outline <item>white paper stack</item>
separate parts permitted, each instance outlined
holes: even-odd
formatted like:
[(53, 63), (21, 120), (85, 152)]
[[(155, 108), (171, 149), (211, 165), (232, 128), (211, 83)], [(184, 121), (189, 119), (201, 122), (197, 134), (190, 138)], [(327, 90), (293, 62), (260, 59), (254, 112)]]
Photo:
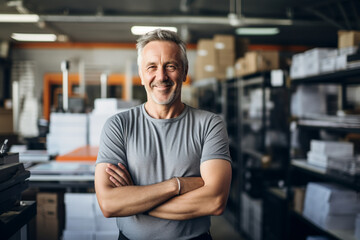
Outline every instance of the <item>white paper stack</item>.
[(311, 221), (324, 229), (331, 230), (354, 230), (355, 225), (354, 225), (356, 216), (360, 211), (360, 201), (356, 192), (335, 184), (310, 182), (307, 186), (305, 198), (303, 215)]
[[(305, 71), (306, 69), (305, 75), (308, 76), (317, 75), (321, 73), (321, 63), (323, 59), (326, 59), (330, 57), (334, 57), (334, 58), (338, 55), (337, 49), (323, 48), (314, 48), (304, 52), (305, 56), (304, 57)], [(334, 67), (335, 69), (335, 65), (334, 63)]]
[(112, 98), (102, 98), (98, 99), (95, 99), (94, 104), (94, 108), (93, 113), (100, 114), (114, 114), (122, 110), (130, 108), (140, 104), (141, 103), (137, 100), (129, 101), (125, 101), (120, 99)]
[(53, 155), (60, 154), (60, 155), (68, 153), (76, 149), (77, 148), (82, 147), (88, 144), (87, 140), (87, 136), (88, 120), (87, 114), (77, 113), (51, 113), (50, 118), (50, 124), (49, 133), (47, 136), (47, 149), (49, 154)]
[(244, 232), (253, 239), (256, 240), (261, 240), (262, 238), (262, 201), (257, 199), (250, 198), (246, 193), (242, 193), (241, 196), (241, 227)]
[(354, 147), (353, 143), (347, 142), (330, 141), (312, 140), (310, 146), (310, 150), (307, 155), (307, 160), (310, 164), (321, 167), (337, 170), (348, 174), (353, 175), (360, 173), (360, 161), (354, 155)]
[[(251, 91), (250, 96), (249, 113), (249, 117), (255, 119), (261, 119), (263, 112), (263, 106), (262, 97), (263, 93), (262, 89), (258, 89)], [(270, 113), (270, 110), (274, 108), (274, 104), (270, 99), (270, 89), (265, 89), (265, 97), (266, 101), (265, 102), (266, 113), (267, 117)]]
[(358, 214), (356, 218), (355, 225), (355, 234), (356, 240), (360, 240), (360, 214)]
[(19, 154), (19, 161), (22, 162), (45, 162), (50, 160), (50, 156), (47, 151), (48, 150), (28, 150), (26, 145), (12, 145), (10, 149), (10, 152), (18, 152)]
[(94, 239), (94, 236), (96, 227), (95, 222), (94, 199), (93, 194), (81, 193), (66, 193), (64, 197), (65, 207), (65, 220), (66, 224), (65, 229), (63, 235), (63, 240), (82, 239)]
[(334, 71), (336, 66), (336, 58), (338, 55), (338, 50), (330, 48), (315, 48), (301, 53), (293, 55), (292, 60), (292, 64), (290, 68), (290, 77), (293, 79), (301, 78), (321, 74), (319, 73), (325, 72)]
[(89, 145), (92, 146), (99, 146), (101, 132), (104, 125), (108, 118), (112, 116), (115, 113), (108, 113), (110, 114), (102, 113), (96, 113), (94, 112), (89, 114)]
[[(297, 88), (295, 93), (291, 97), (291, 109), (292, 115), (300, 117), (304, 117), (309, 114), (326, 114), (326, 91), (319, 86), (314, 86), (302, 85)], [(316, 102), (316, 104), (313, 103)]]
[(63, 235), (63, 240), (82, 239), (90, 239), (95, 240), (99, 239), (104, 240), (109, 239), (117, 239), (119, 232), (116, 222), (116, 218), (105, 218), (102, 213), (97, 202), (96, 195), (92, 193), (66, 193), (65, 196), (66, 222), (66, 226)]
[(94, 108), (93, 112), (89, 114), (89, 146), (98, 146), (100, 141), (100, 137), (102, 129), (107, 119), (113, 115), (120, 112), (128, 110), (128, 109), (141, 103), (137, 101), (130, 101), (132, 102), (111, 98), (105, 98), (103, 99), (95, 99), (94, 104)]
[(312, 140), (311, 143), (311, 150), (312, 152), (321, 154), (332, 157), (352, 157), (354, 153), (354, 150), (353, 143), (347, 142), (330, 141)]

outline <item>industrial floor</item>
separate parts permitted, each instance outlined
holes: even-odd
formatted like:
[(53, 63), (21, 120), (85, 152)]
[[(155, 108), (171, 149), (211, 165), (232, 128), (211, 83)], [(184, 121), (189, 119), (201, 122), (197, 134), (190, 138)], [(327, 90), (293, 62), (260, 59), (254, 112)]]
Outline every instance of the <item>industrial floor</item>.
[(223, 216), (212, 216), (211, 220), (212, 222), (210, 231), (212, 236), (213, 240), (244, 240), (241, 236), (232, 226)]

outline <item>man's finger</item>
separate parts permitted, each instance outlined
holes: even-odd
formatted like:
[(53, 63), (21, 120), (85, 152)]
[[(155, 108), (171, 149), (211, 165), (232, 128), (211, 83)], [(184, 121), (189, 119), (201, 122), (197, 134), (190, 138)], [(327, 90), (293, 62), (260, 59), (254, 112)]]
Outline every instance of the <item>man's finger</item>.
[[(125, 180), (119, 175), (110, 168), (106, 168), (106, 172), (110, 175), (110, 180), (114, 180), (112, 182), (116, 181), (118, 183), (122, 186), (128, 185), (127, 181)], [(117, 183), (116, 186), (118, 186)]]
[(114, 187), (120, 187), (121, 185), (114, 177), (110, 176), (109, 178), (111, 182), (116, 186)]
[(133, 185), (132, 179), (130, 174), (124, 165), (120, 163), (118, 163), (118, 165), (124, 172), (127, 176), (128, 181), (129, 185)]
[(124, 180), (125, 181), (127, 185), (131, 185), (131, 177), (129, 180), (129, 175), (126, 169), (125, 170), (115, 165), (112, 164), (108, 165), (108, 167), (113, 173), (108, 172), (110, 174), (120, 181), (120, 178)]

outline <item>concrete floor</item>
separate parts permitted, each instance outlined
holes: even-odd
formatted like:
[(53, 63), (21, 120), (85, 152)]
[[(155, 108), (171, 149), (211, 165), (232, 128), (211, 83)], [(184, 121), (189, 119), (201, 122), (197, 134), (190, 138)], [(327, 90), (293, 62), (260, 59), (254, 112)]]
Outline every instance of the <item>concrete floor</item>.
[(223, 216), (212, 216), (211, 218), (212, 224), (210, 230), (213, 240), (240, 240), (244, 239), (241, 236), (231, 225)]

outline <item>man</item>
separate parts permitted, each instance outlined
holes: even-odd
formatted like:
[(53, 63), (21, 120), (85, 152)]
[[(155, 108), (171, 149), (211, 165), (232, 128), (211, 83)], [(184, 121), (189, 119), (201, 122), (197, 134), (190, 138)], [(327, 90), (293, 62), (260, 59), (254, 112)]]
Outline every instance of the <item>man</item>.
[(116, 217), (120, 233), (119, 239), (209, 239), (210, 215), (221, 215), (225, 208), (231, 180), (231, 159), (229, 154), (227, 133), (220, 117), (212, 113), (192, 108), (181, 102), (181, 87), (187, 76), (188, 64), (185, 45), (174, 32), (161, 30), (156, 30), (141, 37), (137, 42), (139, 75), (147, 93), (147, 102), (110, 118), (103, 128), (95, 173), (95, 188), (100, 207), (105, 217)]

